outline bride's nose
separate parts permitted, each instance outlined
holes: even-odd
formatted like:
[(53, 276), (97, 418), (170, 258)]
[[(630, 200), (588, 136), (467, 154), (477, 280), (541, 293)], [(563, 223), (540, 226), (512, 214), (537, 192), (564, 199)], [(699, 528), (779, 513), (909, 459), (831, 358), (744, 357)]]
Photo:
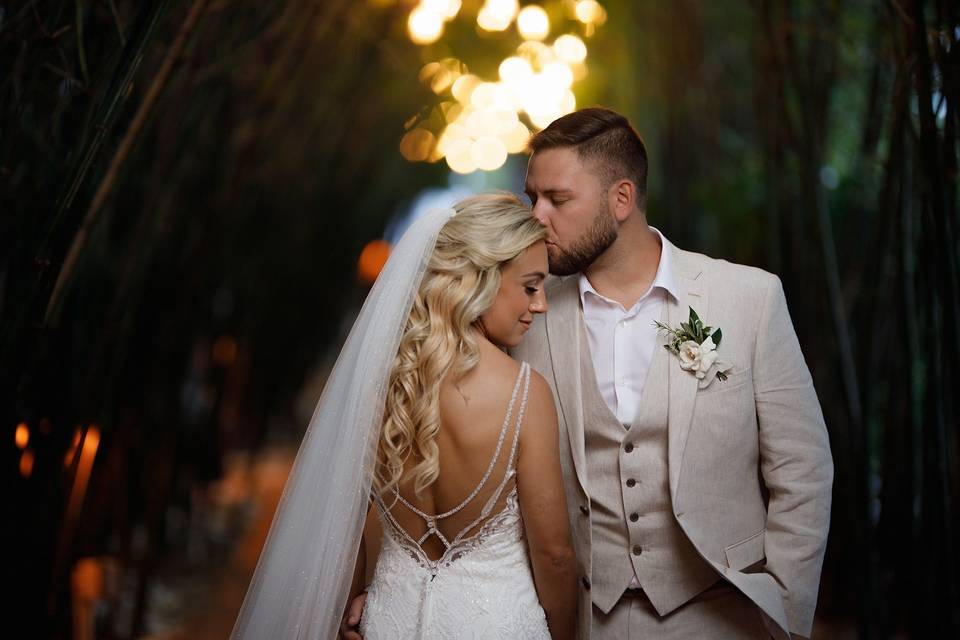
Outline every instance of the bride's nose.
[(530, 303), (529, 309), (530, 313), (539, 314), (547, 312), (548, 305), (545, 297), (541, 291)]

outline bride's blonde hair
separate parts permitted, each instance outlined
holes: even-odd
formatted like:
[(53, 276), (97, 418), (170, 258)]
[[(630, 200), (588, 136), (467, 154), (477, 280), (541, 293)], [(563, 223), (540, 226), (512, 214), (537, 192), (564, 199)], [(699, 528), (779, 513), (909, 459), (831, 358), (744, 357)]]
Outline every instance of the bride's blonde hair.
[[(535, 242), (546, 238), (547, 232), (520, 200), (511, 193), (496, 193), (468, 198), (453, 206), (457, 213), (442, 228), (407, 321), (389, 380), (383, 422), (378, 447), (374, 488), (382, 494), (413, 476), (415, 493), (419, 494), (437, 479), (439, 471), (439, 454), (436, 438), (440, 428), (439, 393), (441, 383), (450, 373), (457, 381), (477, 364), (479, 353), (474, 324), (493, 303), (500, 288), (502, 268)], [(417, 463), (404, 474), (404, 463), (412, 455)]]

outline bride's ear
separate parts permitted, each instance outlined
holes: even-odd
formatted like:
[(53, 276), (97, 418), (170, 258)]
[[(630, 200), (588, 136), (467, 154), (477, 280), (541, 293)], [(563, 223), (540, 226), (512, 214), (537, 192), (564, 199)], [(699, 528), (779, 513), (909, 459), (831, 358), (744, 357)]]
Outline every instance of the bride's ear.
[(484, 338), (489, 339), (488, 333), (483, 323), (482, 316), (479, 316), (472, 324), (480, 333)]

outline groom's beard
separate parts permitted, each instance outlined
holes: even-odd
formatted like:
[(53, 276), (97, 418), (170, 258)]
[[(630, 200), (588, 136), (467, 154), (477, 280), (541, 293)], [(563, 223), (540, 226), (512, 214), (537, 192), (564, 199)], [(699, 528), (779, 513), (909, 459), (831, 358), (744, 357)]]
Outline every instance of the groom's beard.
[(615, 223), (609, 214), (608, 204), (604, 201), (602, 208), (587, 231), (571, 245), (570, 249), (563, 249), (556, 245), (548, 245), (548, 260), (550, 273), (559, 276), (565, 276), (581, 272), (594, 262), (597, 258), (611, 246), (617, 237), (617, 231)]

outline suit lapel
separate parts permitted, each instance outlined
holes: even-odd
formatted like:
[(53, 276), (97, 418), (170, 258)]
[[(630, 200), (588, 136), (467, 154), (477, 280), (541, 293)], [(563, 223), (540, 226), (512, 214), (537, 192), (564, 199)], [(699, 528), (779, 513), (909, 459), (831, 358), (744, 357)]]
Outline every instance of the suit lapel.
[(547, 337), (557, 393), (578, 482), (585, 495), (589, 495), (586, 490), (587, 483), (580, 360), (581, 356), (581, 316), (578, 280), (576, 276), (570, 276), (560, 281), (550, 296), (551, 307), (546, 316)]
[[(670, 489), (675, 508), (683, 456), (690, 430), (698, 383), (698, 379), (690, 372), (681, 369), (675, 355), (670, 354), (668, 385), (668, 456)], [(704, 285), (704, 279), (701, 268), (683, 252), (666, 243), (671, 253), (678, 291), (676, 301), (672, 296), (668, 297), (667, 324), (673, 329), (688, 320), (690, 306), (705, 320), (709, 317), (708, 298)]]

